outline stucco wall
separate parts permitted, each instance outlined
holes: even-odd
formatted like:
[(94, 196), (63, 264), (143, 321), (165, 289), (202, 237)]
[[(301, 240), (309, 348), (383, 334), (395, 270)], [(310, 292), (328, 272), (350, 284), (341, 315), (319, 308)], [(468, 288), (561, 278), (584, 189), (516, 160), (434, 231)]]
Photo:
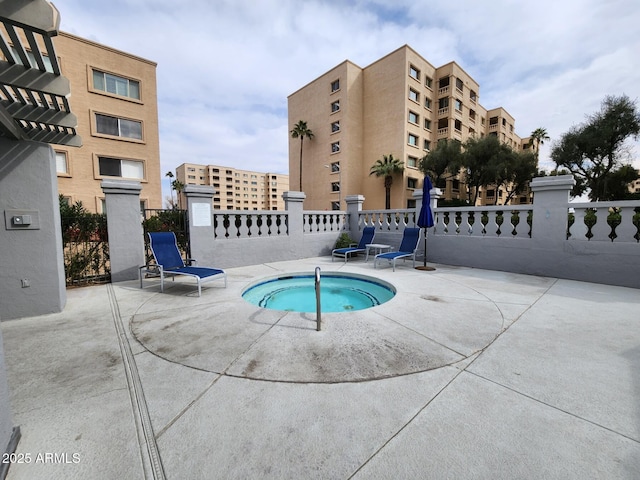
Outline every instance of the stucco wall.
[[(3, 320), (26, 316), (32, 316), (62, 311), (66, 301), (60, 218), (54, 154), (50, 146), (36, 142), (14, 141), (0, 138), (0, 266), (0, 310)], [(33, 211), (33, 221), (39, 224), (38, 229), (7, 229), (5, 222), (7, 216), (11, 216), (11, 210)], [(23, 288), (21, 279), (26, 279), (30, 286)]]

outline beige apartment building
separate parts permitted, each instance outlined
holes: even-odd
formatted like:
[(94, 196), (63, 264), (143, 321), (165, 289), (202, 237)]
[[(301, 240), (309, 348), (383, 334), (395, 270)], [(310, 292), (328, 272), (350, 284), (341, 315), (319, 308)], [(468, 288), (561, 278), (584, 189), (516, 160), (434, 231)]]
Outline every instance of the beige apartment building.
[[(345, 195), (362, 194), (365, 198), (364, 209), (384, 208), (385, 198), (384, 179), (370, 175), (370, 167), (386, 153), (404, 162), (405, 170), (394, 177), (391, 193), (391, 208), (407, 208), (415, 205), (412, 195), (414, 190), (422, 187), (423, 175), (418, 168), (420, 160), (443, 138), (465, 141), (471, 136), (497, 135), (500, 140), (516, 149), (521, 149), (528, 141), (515, 134), (515, 119), (503, 108), (486, 109), (479, 103), (480, 85), (454, 61), (436, 68), (410, 47), (406, 45), (362, 69), (348, 59), (287, 97), (289, 131), (300, 120), (306, 121), (314, 136), (313, 140), (305, 140), (303, 151), (302, 186), (298, 185), (299, 173), (300, 139), (289, 138), (289, 174), (293, 180), (292, 189), (306, 192), (305, 209), (345, 209)], [(458, 179), (449, 179), (443, 193), (445, 199), (466, 198), (465, 185)], [(501, 195), (488, 189), (480, 194), (480, 202), (494, 204), (494, 199), (486, 194)], [(526, 202), (526, 195), (516, 200)]]
[[(176, 179), (184, 185), (205, 185), (214, 187), (213, 208), (217, 210), (284, 210), (285, 206), (282, 196), (284, 192), (289, 190), (289, 176), (285, 174), (268, 173), (238, 169), (226, 166), (193, 164), (184, 163), (176, 169)], [(184, 207), (185, 201), (183, 193), (180, 202)]]
[(88, 210), (94, 212), (103, 212), (104, 197), (100, 184), (103, 179), (119, 178), (141, 182), (141, 208), (162, 208), (156, 76), (156, 63), (61, 31), (53, 40), (63, 75), (69, 79), (71, 92), (69, 103), (78, 120), (77, 132), (81, 136), (83, 144), (80, 148), (59, 146), (53, 146), (56, 152), (59, 192), (71, 202), (81, 201)]

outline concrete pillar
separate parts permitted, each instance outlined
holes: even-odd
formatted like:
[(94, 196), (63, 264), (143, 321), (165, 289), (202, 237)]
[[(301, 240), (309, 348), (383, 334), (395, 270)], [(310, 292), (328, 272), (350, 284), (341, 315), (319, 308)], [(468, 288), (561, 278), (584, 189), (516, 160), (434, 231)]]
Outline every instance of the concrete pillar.
[[(438, 188), (435, 187), (430, 190), (430, 202), (431, 206), (434, 216), (434, 223), (435, 221), (435, 207), (437, 209), (438, 199), (442, 197), (442, 191)], [(416, 200), (416, 207), (415, 211), (416, 219), (416, 224), (420, 213), (423, 195), (422, 189), (415, 189), (411, 197)]]
[(349, 195), (344, 198), (347, 205), (347, 210), (349, 226), (350, 237), (357, 241), (361, 238), (361, 233), (359, 227), (359, 213), (362, 209), (365, 197), (361, 195)]
[(216, 265), (215, 258), (215, 244), (214, 246), (215, 235), (212, 210), (212, 199), (216, 190), (211, 186), (186, 185), (182, 191), (186, 199), (189, 222), (190, 254), (192, 258), (196, 259), (199, 265), (206, 266)]
[(61, 312), (66, 302), (66, 292), (60, 214), (54, 151), (49, 145), (27, 141), (17, 141), (0, 137), (0, 310), (3, 320)]
[(139, 267), (145, 264), (144, 249), (144, 242), (140, 201), (141, 184), (135, 181), (115, 180), (102, 180), (101, 185), (105, 198), (109, 244), (109, 250), (111, 269), (111, 282), (117, 282), (137, 279), (139, 275)]
[(303, 254), (304, 231), (303, 228), (304, 224), (303, 211), (303, 203), (306, 196), (303, 192), (289, 191), (283, 193), (283, 199), (285, 203), (285, 209), (288, 213), (288, 229), (289, 243), (292, 255), (292, 258), (302, 258)]
[(537, 243), (544, 242), (547, 248), (552, 243), (561, 243), (565, 241), (568, 222), (568, 207), (571, 190), (575, 184), (575, 180), (572, 175), (537, 177), (531, 181), (530, 188), (534, 194), (533, 211), (532, 240)]

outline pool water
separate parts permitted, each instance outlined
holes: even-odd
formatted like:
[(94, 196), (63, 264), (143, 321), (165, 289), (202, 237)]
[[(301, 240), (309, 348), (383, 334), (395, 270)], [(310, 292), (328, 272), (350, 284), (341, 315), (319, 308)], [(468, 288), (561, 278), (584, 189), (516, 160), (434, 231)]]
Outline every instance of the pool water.
[[(395, 291), (392, 286), (384, 284), (380, 281), (361, 276), (322, 274), (320, 284), (321, 312), (345, 312), (366, 309), (382, 304), (394, 297)], [(269, 309), (302, 312), (316, 312), (315, 280), (313, 274), (295, 274), (264, 281), (249, 287), (242, 294), (243, 298), (254, 305)]]

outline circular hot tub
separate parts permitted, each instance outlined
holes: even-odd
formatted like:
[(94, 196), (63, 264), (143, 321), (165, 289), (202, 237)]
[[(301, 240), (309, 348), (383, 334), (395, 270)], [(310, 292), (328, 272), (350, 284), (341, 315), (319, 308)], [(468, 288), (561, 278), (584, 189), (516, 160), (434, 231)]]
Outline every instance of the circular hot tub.
[[(376, 278), (360, 275), (332, 272), (321, 274), (320, 286), (321, 312), (346, 312), (366, 309), (385, 303), (395, 296), (396, 290), (392, 285)], [(249, 286), (242, 292), (242, 296), (246, 301), (263, 308), (275, 310), (302, 312), (316, 312), (315, 274), (309, 273), (295, 273), (283, 275), (260, 281)]]

